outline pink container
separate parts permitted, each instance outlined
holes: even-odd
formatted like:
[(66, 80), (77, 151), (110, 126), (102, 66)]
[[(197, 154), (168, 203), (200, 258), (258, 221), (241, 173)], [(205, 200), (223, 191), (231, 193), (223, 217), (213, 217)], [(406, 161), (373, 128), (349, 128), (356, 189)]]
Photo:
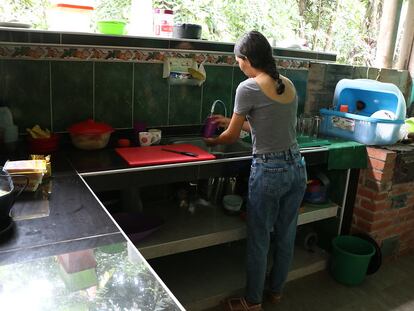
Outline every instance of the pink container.
[(217, 125), (214, 121), (214, 117), (211, 116), (206, 119), (203, 131), (203, 137), (208, 138), (209, 138), (215, 135), (217, 129)]

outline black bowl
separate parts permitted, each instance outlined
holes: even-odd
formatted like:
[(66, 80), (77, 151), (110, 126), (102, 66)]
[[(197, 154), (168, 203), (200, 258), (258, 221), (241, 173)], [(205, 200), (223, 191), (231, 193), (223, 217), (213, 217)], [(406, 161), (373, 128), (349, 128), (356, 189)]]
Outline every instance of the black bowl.
[(176, 38), (199, 39), (201, 38), (202, 29), (201, 25), (195, 24), (187, 24), (183, 23), (185, 24), (178, 24), (173, 26), (173, 37)]

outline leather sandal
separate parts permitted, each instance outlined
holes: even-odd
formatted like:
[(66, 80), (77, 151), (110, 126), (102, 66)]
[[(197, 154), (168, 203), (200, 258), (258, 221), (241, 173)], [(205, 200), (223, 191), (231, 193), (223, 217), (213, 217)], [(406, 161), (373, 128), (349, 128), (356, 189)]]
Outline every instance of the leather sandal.
[(230, 298), (226, 300), (224, 306), (226, 311), (261, 311), (263, 310), (261, 304), (256, 304), (252, 305), (246, 301), (244, 297), (240, 297), (236, 298)]

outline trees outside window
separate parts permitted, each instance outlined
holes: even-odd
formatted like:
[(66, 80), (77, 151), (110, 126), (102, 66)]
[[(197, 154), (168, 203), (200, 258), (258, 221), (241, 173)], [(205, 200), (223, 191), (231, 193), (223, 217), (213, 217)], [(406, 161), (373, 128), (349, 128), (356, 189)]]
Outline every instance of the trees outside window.
[[(202, 38), (213, 41), (233, 42), (245, 32), (251, 30), (259, 30), (268, 38), (273, 46), (307, 49), (311, 50), (337, 53), (338, 63), (372, 66), (375, 55), (376, 44), (381, 8), (383, 0), (232, 0), (153, 0), (153, 8), (166, 8), (174, 10), (174, 19), (176, 23), (192, 23), (201, 24), (203, 29)], [(11, 0), (0, 6), (0, 20), (6, 21), (15, 20), (31, 23), (34, 28), (47, 29), (47, 10), (50, 5), (50, 0)], [(130, 15), (131, 0), (95, 0), (94, 22), (103, 19), (127, 19)]]

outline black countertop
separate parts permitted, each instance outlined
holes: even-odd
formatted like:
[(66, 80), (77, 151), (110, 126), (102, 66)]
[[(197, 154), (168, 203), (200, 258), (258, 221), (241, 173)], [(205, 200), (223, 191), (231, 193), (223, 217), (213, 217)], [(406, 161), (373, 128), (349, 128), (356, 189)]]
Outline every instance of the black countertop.
[[(15, 217), (13, 229), (10, 234), (1, 236), (0, 247), (0, 300), (3, 308), (13, 310), (56, 310), (65, 306), (69, 309), (86, 310), (140, 309), (145, 310), (179, 310), (183, 308), (133, 245), (119, 229), (106, 210), (69, 162), (65, 153), (52, 154), (52, 177), (44, 180), (36, 192), (24, 192), (15, 202), (11, 213)], [(2, 153), (2, 165), (6, 159), (25, 159), (24, 151), (13, 148), (13, 152), (7, 154)], [(87, 167), (89, 158), (88, 154), (83, 154)], [(102, 161), (102, 166), (109, 162)]]
[[(105, 176), (104, 185), (111, 181), (119, 183), (120, 178), (131, 184), (137, 184), (148, 177), (148, 168), (130, 168), (124, 160), (118, 156), (112, 146), (101, 150), (91, 151), (78, 150), (68, 146), (61, 151), (52, 155), (52, 177), (44, 180), (40, 188), (34, 193), (24, 192), (13, 205), (14, 227), (11, 238), (0, 242), (0, 300), (11, 303), (13, 297), (36, 296), (36, 287), (25, 286), (31, 282), (36, 283), (41, 275), (51, 295), (38, 301), (34, 298), (25, 302), (40, 302), (39, 310), (56, 309), (56, 305), (68, 305), (68, 295), (80, 303), (70, 307), (93, 310), (111, 309), (121, 307), (130, 308), (139, 307), (143, 310), (151, 310), (156, 306), (161, 310), (178, 310), (182, 307), (151, 268), (135, 247), (127, 238), (89, 187), (97, 184), (95, 179)], [(174, 177), (191, 177), (193, 173), (211, 175), (216, 169), (219, 174), (221, 162), (234, 161), (237, 169), (238, 158), (212, 160), (210, 165), (204, 168), (202, 162), (194, 162), (188, 166), (166, 165), (158, 169), (158, 179)], [(0, 151), (0, 165), (7, 160), (27, 159), (28, 153), (22, 146), (7, 146)], [(326, 158), (326, 151), (308, 153), (319, 162)], [(247, 155), (240, 161), (249, 162), (251, 156)], [(88, 186), (84, 181), (81, 175), (86, 175)], [(14, 295), (8, 291), (14, 288)]]

